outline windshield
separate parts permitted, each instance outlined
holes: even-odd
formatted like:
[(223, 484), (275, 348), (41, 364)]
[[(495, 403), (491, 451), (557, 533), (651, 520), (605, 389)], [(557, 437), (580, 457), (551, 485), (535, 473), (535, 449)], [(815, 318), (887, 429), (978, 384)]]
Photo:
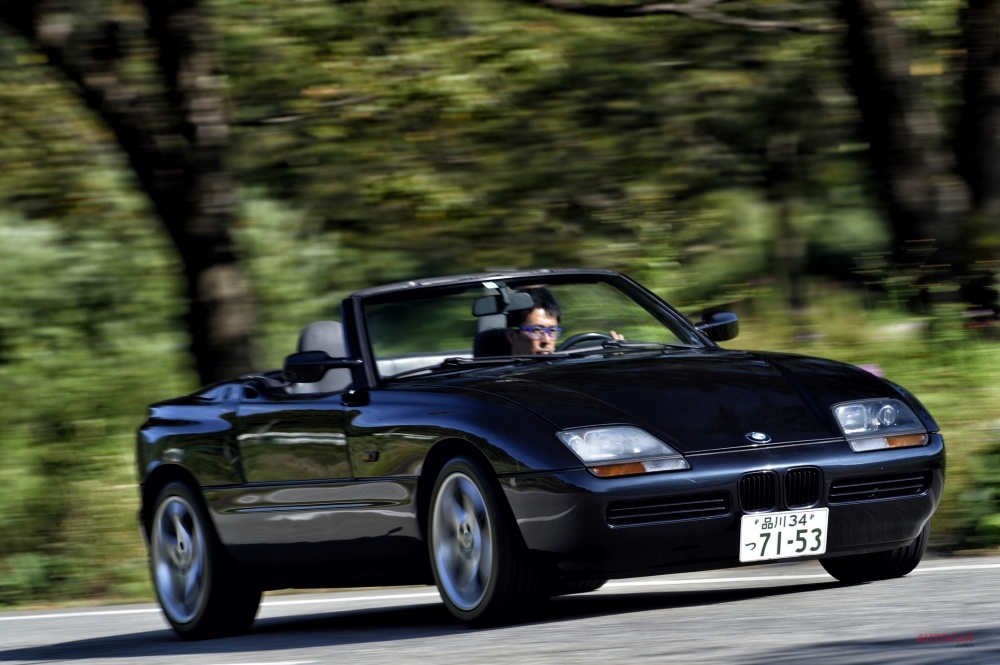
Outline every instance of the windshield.
[[(364, 310), (370, 342), (380, 376), (385, 378), (439, 366), (450, 359), (496, 365), (502, 357), (509, 362), (534, 353), (548, 353), (553, 358), (601, 351), (605, 346), (634, 347), (667, 345), (702, 346), (702, 342), (691, 329), (652, 300), (642, 304), (609, 280), (574, 281), (563, 277), (543, 284), (493, 281), (422, 292), (393, 294), (406, 300), (382, 301), (366, 304)], [(525, 295), (518, 294), (534, 294), (534, 302)], [(534, 311), (538, 304), (544, 311)]]

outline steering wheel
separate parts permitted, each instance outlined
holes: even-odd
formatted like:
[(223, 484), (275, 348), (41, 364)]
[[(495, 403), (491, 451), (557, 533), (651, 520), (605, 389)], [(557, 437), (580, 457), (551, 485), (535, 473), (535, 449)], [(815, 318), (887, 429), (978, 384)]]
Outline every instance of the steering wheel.
[(556, 351), (565, 351), (575, 346), (589, 342), (599, 341), (602, 345), (605, 341), (609, 341), (615, 339), (609, 334), (598, 332), (582, 332), (570, 336), (565, 339), (556, 346)]

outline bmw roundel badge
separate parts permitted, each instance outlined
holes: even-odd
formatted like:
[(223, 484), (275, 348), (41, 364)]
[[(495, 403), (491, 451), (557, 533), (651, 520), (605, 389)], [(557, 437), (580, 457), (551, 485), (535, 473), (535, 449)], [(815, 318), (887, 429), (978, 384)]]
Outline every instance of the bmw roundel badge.
[(758, 443), (767, 443), (771, 441), (771, 437), (765, 433), (759, 432), (750, 432), (745, 435), (747, 439), (753, 442)]

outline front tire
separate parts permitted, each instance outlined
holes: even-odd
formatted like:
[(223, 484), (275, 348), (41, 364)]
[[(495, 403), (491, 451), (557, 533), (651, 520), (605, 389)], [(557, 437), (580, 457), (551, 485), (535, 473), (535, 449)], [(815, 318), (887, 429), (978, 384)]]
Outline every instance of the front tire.
[(261, 594), (260, 590), (246, 580), (239, 578), (238, 568), (229, 558), (218, 538), (201, 498), (184, 483), (172, 482), (163, 489), (156, 500), (150, 530), (150, 562), (152, 579), (159, 603), (168, 621), (177, 634), (184, 639), (204, 639), (248, 632), (258, 610)]
[(484, 473), (476, 463), (466, 457), (456, 457), (445, 465), (438, 476), (432, 492), (428, 525), (428, 545), (433, 572), (441, 596), (448, 610), (461, 622), (470, 626), (494, 625), (525, 618), (530, 606), (537, 607), (542, 597), (537, 575), (529, 560), (528, 553), (500, 491), (491, 477)]
[(860, 583), (897, 578), (907, 575), (919, 564), (926, 549), (930, 530), (930, 522), (928, 522), (917, 537), (910, 544), (887, 551), (822, 559), (820, 563), (827, 572), (839, 581), (846, 583)]

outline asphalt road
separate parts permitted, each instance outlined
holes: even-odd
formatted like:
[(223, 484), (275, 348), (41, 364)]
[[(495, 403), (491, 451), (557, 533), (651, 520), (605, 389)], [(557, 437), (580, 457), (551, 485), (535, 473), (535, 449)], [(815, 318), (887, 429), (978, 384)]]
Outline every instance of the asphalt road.
[(485, 630), (469, 630), (452, 621), (433, 588), (377, 589), (334, 593), (266, 596), (251, 634), (237, 638), (191, 643), (177, 640), (154, 605), (120, 606), (0, 613), (0, 665), (29, 663), (122, 664), (138, 663), (271, 665), (425, 663), (489, 665), (495, 663), (539, 664), (548, 663), (772, 663), (1000, 663), (1000, 557), (928, 558), (907, 578), (856, 586), (839, 585), (813, 561), (612, 582), (597, 592), (552, 600), (535, 622)]

